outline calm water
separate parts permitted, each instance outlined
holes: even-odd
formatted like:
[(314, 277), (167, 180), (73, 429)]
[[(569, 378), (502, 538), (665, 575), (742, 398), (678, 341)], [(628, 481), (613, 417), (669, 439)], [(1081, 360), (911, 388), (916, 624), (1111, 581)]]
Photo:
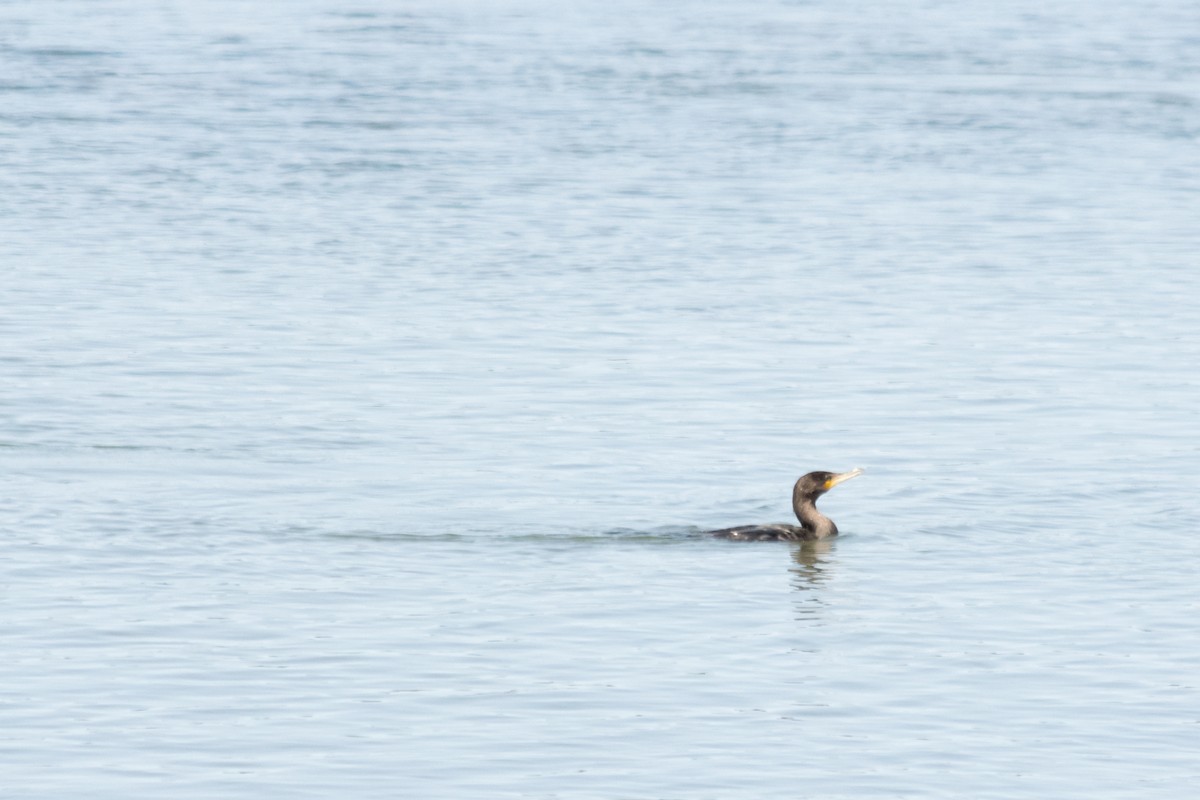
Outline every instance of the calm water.
[[(1185, 798), (1200, 784), (1200, 602), (1197, 589), (1200, 453), (1200, 12), (1188, 2), (877, 4), (834, 2), (520, 3), (297, 0), (286, 4), (70, 2), (0, 4), (0, 431), (4, 649), (0, 664), (0, 796), (19, 798), (1005, 798)], [(818, 548), (708, 541), (702, 529), (788, 519), (790, 484), (803, 471), (868, 469), (821, 501), (847, 535)]]

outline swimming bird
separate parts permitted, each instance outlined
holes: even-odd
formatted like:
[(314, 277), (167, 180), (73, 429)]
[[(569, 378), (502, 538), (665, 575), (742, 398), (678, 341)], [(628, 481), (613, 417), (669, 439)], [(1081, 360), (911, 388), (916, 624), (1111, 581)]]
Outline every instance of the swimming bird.
[(760, 541), (769, 540), (802, 541), (818, 540), (837, 535), (838, 529), (834, 522), (817, 510), (815, 503), (816, 499), (840, 483), (863, 474), (863, 469), (857, 468), (840, 474), (822, 471), (811, 472), (798, 479), (793, 490), (793, 510), (800, 522), (800, 526), (782, 523), (742, 526), (712, 531), (707, 534), (719, 538), (742, 541)]

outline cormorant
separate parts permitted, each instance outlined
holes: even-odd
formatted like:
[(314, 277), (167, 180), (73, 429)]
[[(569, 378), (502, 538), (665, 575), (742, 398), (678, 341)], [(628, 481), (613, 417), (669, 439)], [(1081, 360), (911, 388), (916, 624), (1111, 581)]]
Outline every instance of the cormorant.
[(857, 468), (845, 473), (833, 473), (825, 471), (811, 472), (798, 479), (793, 490), (793, 509), (800, 523), (798, 526), (784, 523), (742, 526), (712, 531), (707, 534), (719, 538), (742, 541), (782, 540), (787, 541), (811, 541), (833, 536), (839, 533), (836, 524), (817, 510), (815, 500), (838, 484), (862, 474), (863, 470)]

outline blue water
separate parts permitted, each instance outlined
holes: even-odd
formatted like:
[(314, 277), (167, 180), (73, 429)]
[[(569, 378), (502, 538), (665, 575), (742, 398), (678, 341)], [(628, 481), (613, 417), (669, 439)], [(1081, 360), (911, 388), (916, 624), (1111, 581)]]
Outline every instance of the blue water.
[[(745, 3), (331, 2), (65, 2), (0, 4), (0, 523), (3, 533), (0, 795), (17, 798), (248, 797), (463, 798), (1184, 798), (1200, 781), (1200, 601), (1197, 593), (1200, 451), (1200, 15), (1190, 3)], [(804, 471), (867, 469), (820, 501), (845, 534), (819, 546), (708, 541), (703, 529), (788, 519), (791, 483)]]

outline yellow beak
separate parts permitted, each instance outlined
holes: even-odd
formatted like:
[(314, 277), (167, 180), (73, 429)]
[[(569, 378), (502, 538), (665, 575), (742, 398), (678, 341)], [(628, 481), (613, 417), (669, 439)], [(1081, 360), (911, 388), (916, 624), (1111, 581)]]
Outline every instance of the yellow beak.
[(847, 472), (834, 475), (825, 482), (824, 489), (828, 490), (841, 483), (863, 474), (864, 470), (859, 467)]

